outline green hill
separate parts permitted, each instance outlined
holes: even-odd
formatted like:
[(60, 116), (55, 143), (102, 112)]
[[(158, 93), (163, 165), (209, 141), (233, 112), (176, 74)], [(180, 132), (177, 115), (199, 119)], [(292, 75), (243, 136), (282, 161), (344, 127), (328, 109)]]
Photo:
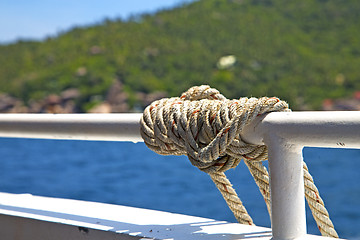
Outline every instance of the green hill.
[[(360, 90), (360, 1), (354, 0), (341, 1), (335, 0), (298, 0), (294, 1), (278, 0), (203, 0), (180, 6), (174, 9), (161, 11), (152, 15), (146, 14), (134, 17), (129, 20), (106, 20), (94, 26), (74, 29), (41, 42), (21, 41), (13, 44), (0, 46), (0, 92), (5, 92), (28, 103), (42, 99), (51, 94), (59, 94), (66, 89), (75, 88), (79, 90), (80, 96), (76, 101), (79, 110), (84, 112), (93, 105), (103, 100), (115, 80), (120, 81), (128, 97), (128, 104), (132, 107), (142, 104), (137, 96), (139, 92), (147, 94), (162, 90), (169, 96), (176, 96), (193, 85), (208, 84), (218, 89), (228, 98), (237, 98), (243, 96), (277, 96), (288, 101), (293, 109), (309, 108), (318, 109), (325, 98), (338, 98), (350, 96), (356, 90)], [(235, 56), (236, 60), (234, 65), (221, 67), (217, 64), (220, 58), (229, 55)]]

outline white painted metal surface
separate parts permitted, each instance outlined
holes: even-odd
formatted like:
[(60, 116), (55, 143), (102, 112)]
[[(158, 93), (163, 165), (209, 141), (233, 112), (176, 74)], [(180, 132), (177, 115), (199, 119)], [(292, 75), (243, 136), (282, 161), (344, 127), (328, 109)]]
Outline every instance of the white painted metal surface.
[[(142, 114), (138, 113), (131, 114), (0, 114), (0, 137), (42, 138), (47, 139), (93, 140), (106, 141), (143, 141), (140, 135), (139, 128), (139, 122)], [(245, 128), (243, 138), (249, 142), (256, 144), (264, 144), (266, 135), (276, 135), (282, 138), (287, 139), (289, 144), (293, 144), (305, 146), (330, 147), (341, 148), (359, 148), (360, 128), (359, 124), (360, 112), (347, 112), (274, 112), (260, 117), (249, 126)]]
[(319, 111), (315, 112), (275, 112), (262, 116), (257, 119), (249, 126), (244, 130), (244, 139), (252, 143), (261, 145), (270, 142), (266, 142), (266, 137), (272, 136), (276, 136), (279, 138), (286, 139), (287, 143), (301, 146), (318, 147), (347, 148), (360, 148), (360, 111)]
[[(255, 144), (267, 144), (269, 151), (270, 183), (272, 203), (272, 232), (274, 240), (300, 239), (307, 239), (306, 230), (304, 192), (302, 170), (302, 147), (307, 146), (345, 148), (360, 148), (360, 112), (275, 112), (259, 117), (251, 125), (247, 126), (242, 136), (247, 142)], [(14, 137), (37, 138), (93, 140), (128, 141), (142, 141), (139, 132), (139, 122), (141, 114), (27, 114), (0, 114), (0, 137)]]
[(59, 139), (82, 140), (115, 141), (134, 141), (132, 142), (142, 141), (140, 134), (140, 127), (139, 125), (141, 114), (132, 114), (0, 114), (0, 137), (38, 138), (47, 139)]
[(303, 237), (306, 233), (306, 220), (305, 209), (304, 186), (302, 164), (302, 148), (295, 145), (287, 145), (287, 143), (278, 138), (273, 138), (270, 145), (268, 147), (269, 164), (270, 185), (271, 197), (271, 206), (272, 212), (271, 217), (271, 221), (274, 240), (296, 239)]
[[(233, 240), (245, 239), (250, 240), (254, 239), (271, 240), (271, 229), (262, 227), (251, 226), (204, 218), (151, 210), (107, 204), (74, 200), (43, 197), (33, 196), (29, 194), (18, 194), (0, 193), (0, 227), (1, 239), (15, 240), (31, 239), (54, 240), (83, 239), (101, 239), (105, 240), (112, 239), (140, 239), (209, 240)], [(329, 239), (307, 234), (306, 239), (312, 240)]]
[(360, 112), (276, 112), (260, 117), (245, 129), (243, 137), (246, 141), (255, 144), (264, 144), (268, 145), (269, 157), (270, 181), (272, 215), (271, 220), (274, 240), (301, 239), (305, 239), (306, 229), (304, 190), (303, 172), (302, 164), (302, 150), (304, 146), (321, 147), (348, 148), (360, 148)]

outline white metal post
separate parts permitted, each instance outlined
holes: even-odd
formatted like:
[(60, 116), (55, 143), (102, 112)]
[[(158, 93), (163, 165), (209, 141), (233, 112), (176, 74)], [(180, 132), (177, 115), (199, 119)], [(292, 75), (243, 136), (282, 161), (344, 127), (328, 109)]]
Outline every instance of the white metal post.
[(272, 211), (271, 218), (273, 240), (287, 240), (300, 238), (306, 235), (306, 222), (305, 209), (304, 184), (302, 166), (302, 147), (289, 144), (282, 139), (272, 135), (265, 139), (268, 149), (270, 178), (271, 206)]

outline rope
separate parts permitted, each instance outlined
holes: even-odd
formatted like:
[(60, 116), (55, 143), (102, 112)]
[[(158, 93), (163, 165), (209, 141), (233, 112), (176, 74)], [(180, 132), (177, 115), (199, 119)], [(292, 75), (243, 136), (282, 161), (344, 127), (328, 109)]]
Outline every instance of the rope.
[(314, 218), (317, 224), (319, 230), (323, 236), (333, 237), (334, 238), (338, 238), (338, 235), (334, 228), (332, 221), (330, 219), (329, 214), (325, 207), (324, 203), (315, 184), (313, 179), (308, 170), (308, 168), (305, 162), (303, 162), (304, 184), (305, 192), (305, 196)]
[[(262, 162), (268, 159), (267, 147), (263, 145), (256, 145), (247, 143), (242, 140), (241, 135), (243, 128), (257, 117), (263, 114), (276, 111), (290, 111), (287, 103), (275, 97), (249, 98), (243, 98), (230, 100), (226, 98), (216, 90), (206, 85), (193, 87), (178, 97), (161, 99), (154, 102), (145, 109), (141, 121), (141, 134), (146, 145), (152, 150), (163, 155), (187, 155), (192, 164), (209, 175), (222, 195), (238, 222), (243, 224), (254, 225), (253, 221), (249, 215), (224, 172), (229, 169), (236, 167), (242, 158), (249, 169), (264, 198), (269, 213), (271, 216), (271, 206), (268, 171)], [(307, 168), (304, 162), (305, 196), (322, 235), (327, 236), (338, 237), (332, 223)]]

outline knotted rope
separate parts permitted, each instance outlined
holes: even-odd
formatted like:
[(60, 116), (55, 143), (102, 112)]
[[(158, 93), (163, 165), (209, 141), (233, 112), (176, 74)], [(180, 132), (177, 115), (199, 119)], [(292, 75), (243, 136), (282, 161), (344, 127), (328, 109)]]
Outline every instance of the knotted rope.
[[(163, 155), (187, 155), (191, 163), (204, 172), (208, 173), (220, 192), (239, 223), (253, 225), (253, 221), (249, 215), (224, 172), (229, 169), (236, 167), (243, 158), (265, 200), (269, 214), (271, 215), (269, 180), (269, 174), (262, 162), (268, 159), (267, 147), (263, 145), (257, 145), (246, 143), (241, 137), (241, 133), (244, 127), (250, 123), (257, 117), (263, 114), (276, 111), (290, 111), (287, 103), (275, 97), (251, 98), (227, 99), (215, 89), (204, 85), (197, 87), (193, 87), (178, 97), (161, 99), (154, 102), (144, 110), (141, 120), (141, 134), (147, 146), (152, 150)], [(304, 166), (305, 196), (321, 233), (325, 236), (338, 237), (321, 198), (305, 163)]]

